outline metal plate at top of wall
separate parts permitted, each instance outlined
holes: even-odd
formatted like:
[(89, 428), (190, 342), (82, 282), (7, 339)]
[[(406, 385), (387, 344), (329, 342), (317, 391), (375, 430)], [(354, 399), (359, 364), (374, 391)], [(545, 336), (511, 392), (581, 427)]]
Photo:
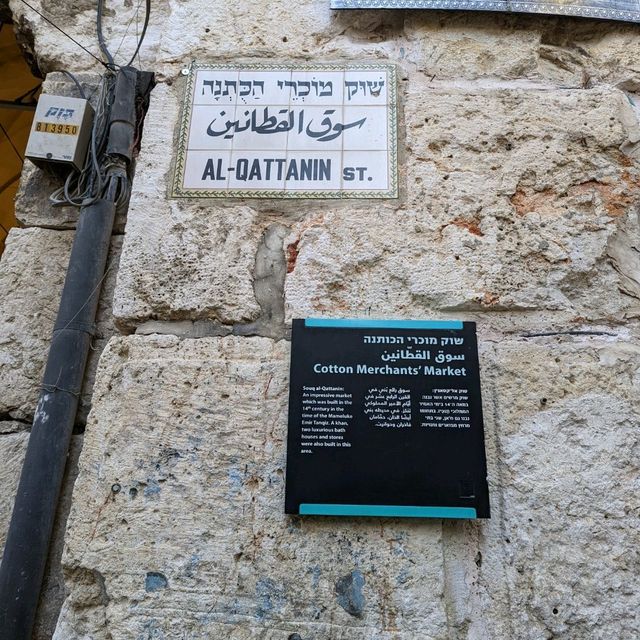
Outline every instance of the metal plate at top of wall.
[(187, 83), (179, 134), (172, 197), (205, 198), (396, 198), (398, 194), (397, 169), (397, 94), (395, 66), (388, 64), (261, 64), (207, 65), (194, 63), (187, 72)]
[(437, 9), (514, 12), (575, 16), (633, 22), (640, 22), (640, 0), (558, 0), (552, 1), (522, 0), (518, 1), (504, 0), (331, 0), (331, 8), (336, 9)]

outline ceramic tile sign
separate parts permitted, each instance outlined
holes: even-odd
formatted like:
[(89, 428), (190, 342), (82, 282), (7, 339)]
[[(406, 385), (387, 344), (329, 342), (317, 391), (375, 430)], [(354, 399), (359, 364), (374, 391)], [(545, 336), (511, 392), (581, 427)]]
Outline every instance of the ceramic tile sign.
[(336, 9), (437, 9), (515, 12), (574, 16), (633, 22), (640, 22), (640, 0), (479, 0), (331, 0), (331, 8)]
[(173, 197), (225, 198), (397, 198), (396, 107), (396, 78), (394, 65), (381, 64), (333, 65), (302, 64), (276, 65), (265, 64), (208, 65), (193, 64), (189, 71), (179, 139), (173, 188)]
[(307, 515), (442, 518), (486, 518), (490, 516), (475, 323), (455, 321), (382, 321), (368, 320), (308, 319), (293, 320), (285, 501), (285, 513)]

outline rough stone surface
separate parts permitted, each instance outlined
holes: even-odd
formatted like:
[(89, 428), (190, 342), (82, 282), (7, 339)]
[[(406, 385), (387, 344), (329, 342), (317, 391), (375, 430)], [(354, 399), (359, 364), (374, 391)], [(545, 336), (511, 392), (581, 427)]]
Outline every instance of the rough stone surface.
[(549, 91), (498, 89), (430, 89), (428, 81), (412, 78), (406, 99), (406, 199), (397, 210), (382, 206), (366, 213), (367, 224), (363, 226), (364, 206), (348, 211), (328, 211), (295, 224), (286, 243), (295, 250), (284, 286), (287, 318), (321, 314), (421, 316), (435, 312), (529, 311), (558, 313), (568, 321), (616, 322), (639, 315), (637, 288), (624, 285), (623, 279), (635, 282), (635, 272), (626, 273), (635, 262), (617, 260), (619, 270), (609, 264), (609, 247), (617, 254), (636, 243), (638, 224), (636, 209), (639, 195), (636, 164), (619, 150), (637, 131), (626, 126), (629, 104), (622, 92), (608, 89)]
[(444, 528), (445, 566), (451, 581), (446, 588), (450, 619), (458, 638), (635, 638), (640, 631), (636, 612), (639, 604), (637, 544), (639, 540), (638, 421), (640, 413), (638, 363), (640, 344), (620, 336), (555, 336), (488, 342), (482, 348), (483, 385), (493, 517), (488, 523), (449, 524)]
[[(163, 0), (154, 4), (148, 31), (137, 62), (140, 67), (154, 69), (162, 77), (173, 77), (191, 60), (212, 57), (227, 59), (248, 58), (389, 58), (403, 60), (430, 77), (490, 78), (521, 79), (579, 87), (598, 82), (618, 83), (638, 76), (637, 61), (640, 56), (640, 47), (635, 26), (630, 24), (554, 16), (466, 12), (424, 11), (332, 11), (326, 0), (305, 0), (294, 5), (283, 0), (275, 0), (264, 6), (269, 10), (257, 12), (253, 3), (212, 6), (207, 2), (182, 3), (171, 0)], [(47, 72), (60, 68), (60, 63), (73, 59), (76, 70), (101, 69), (95, 59), (62, 36), (40, 17), (18, 0), (9, 1), (19, 31), (33, 41), (40, 69)], [(142, 17), (135, 3), (123, 3), (114, 8), (106, 8), (104, 22), (105, 37), (119, 65), (128, 62), (136, 44)], [(88, 2), (66, 4), (50, 0), (40, 0), (36, 5), (98, 57), (98, 44), (89, 35), (95, 33), (95, 6)]]
[(297, 632), (306, 640), (384, 638), (415, 639), (446, 638), (440, 522), (410, 523), (388, 520), (338, 521), (329, 518), (307, 520), (283, 515), (288, 363), (288, 343), (264, 338), (223, 337), (192, 340), (166, 336), (113, 338), (102, 356), (71, 513), (64, 564), (70, 591), (55, 639), (164, 637), (285, 638)]
[[(0, 415), (8, 415), (15, 419), (31, 421), (36, 404), (65, 276), (74, 231), (59, 231), (39, 228), (21, 229), (13, 228), (9, 234), (5, 251), (0, 262), (0, 285), (4, 298), (0, 311)], [(105, 280), (97, 318), (98, 336), (90, 356), (78, 421), (84, 423), (90, 404), (90, 389), (100, 351), (114, 330), (111, 317), (111, 304), (121, 238), (114, 235), (108, 273)]]
[[(161, 123), (177, 120), (179, 90), (161, 85), (154, 92), (146, 127), (157, 134), (146, 137), (138, 164), (146, 179), (134, 190), (114, 310), (119, 325), (128, 330), (150, 320), (209, 320), (226, 325), (254, 323), (266, 307), (260, 297), (258, 264), (261, 242), (276, 220), (285, 238), (280, 259), (277, 246), (273, 248), (276, 271), (286, 265), (285, 306), (287, 319), (321, 313), (396, 315), (484, 311), (557, 312), (562, 321), (618, 322), (638, 316), (638, 295), (633, 262), (619, 254), (630, 253), (639, 229), (635, 210), (640, 192), (633, 157), (640, 130), (624, 92), (610, 87), (551, 91), (545, 89), (433, 87), (423, 75), (410, 73), (405, 87), (405, 124), (401, 200), (380, 203), (373, 211), (368, 203), (308, 203), (302, 216), (299, 203), (278, 203), (279, 217), (271, 203), (224, 204), (216, 201), (166, 199), (171, 177), (170, 158), (160, 150), (170, 144), (171, 131)], [(271, 288), (265, 299), (280, 300)], [(268, 317), (281, 315), (277, 304)]]
[(12, 420), (0, 420), (0, 434), (11, 434), (26, 430), (30, 427), (30, 424), (24, 422)]
[(225, 324), (256, 321), (260, 314), (260, 307), (254, 293), (253, 274), (257, 251), (268, 220), (261, 220), (255, 211), (244, 205), (231, 206), (196, 200), (186, 201), (166, 200), (170, 181), (172, 156), (165, 151), (172, 146), (173, 128), (166, 126), (167, 122), (176, 123), (179, 106), (179, 94), (175, 88), (161, 85), (153, 91), (145, 125), (148, 135), (144, 137), (136, 171), (145, 177), (137, 183), (130, 203), (127, 226), (114, 303), (114, 316), (121, 327), (130, 328), (149, 320), (193, 320), (210, 319)]
[[(640, 132), (632, 103), (640, 87), (640, 77), (633, 61), (637, 46), (632, 25), (553, 17), (449, 12), (332, 12), (324, 0), (297, 4), (273, 2), (261, 20), (249, 4), (214, 8), (193, 2), (188, 9), (169, 0), (155, 5), (141, 60), (166, 81), (154, 91), (138, 171), (144, 177), (136, 182), (115, 307), (117, 322), (127, 332), (148, 321), (211, 321), (225, 325), (243, 324), (264, 335), (282, 335), (284, 329), (255, 325), (264, 309), (257, 297), (254, 264), (267, 224), (279, 223), (292, 230), (284, 248), (293, 259), (286, 285), (286, 318), (313, 313), (404, 314), (500, 311), (537, 312), (549, 322), (591, 320), (614, 323), (637, 316), (637, 296), (628, 286), (627, 266), (608, 253), (608, 244), (629, 246), (638, 229), (633, 211), (638, 195), (635, 158)], [(184, 80), (177, 72), (191, 61), (311, 57), (330, 60), (382, 59), (397, 63), (401, 72), (401, 106), (405, 117), (400, 137), (403, 195), (398, 203), (378, 204), (373, 213), (367, 204), (305, 203), (303, 212), (295, 203), (168, 201), (171, 154)], [(52, 65), (72, 43), (58, 41), (36, 16), (15, 1), (13, 11), (29, 20), (43, 66)], [(119, 16), (106, 12), (106, 37), (125, 54), (134, 42), (135, 7), (126, 5)], [(53, 17), (65, 21), (72, 35), (94, 21), (93, 7), (45, 4)], [(347, 259), (333, 260), (336, 246)], [(601, 293), (620, 288), (624, 293), (611, 296)], [(546, 311), (563, 312), (552, 321)], [(92, 66), (87, 54), (78, 64)]]
[(195, 340), (164, 336), (113, 338), (103, 355), (70, 523), (65, 568), (71, 593), (55, 637), (126, 638), (152, 632), (170, 637), (179, 629), (167, 610), (181, 609), (180, 622), (188, 637), (285, 638), (297, 631), (304, 638), (561, 638), (633, 639), (640, 632), (636, 544), (640, 541), (637, 425), (640, 414), (638, 362), (640, 345), (622, 333), (608, 336), (566, 335), (486, 341), (481, 350), (489, 474), (493, 514), (491, 521), (441, 524), (384, 520), (351, 523), (291, 518), (282, 515), (288, 344), (257, 338), (206, 338)]

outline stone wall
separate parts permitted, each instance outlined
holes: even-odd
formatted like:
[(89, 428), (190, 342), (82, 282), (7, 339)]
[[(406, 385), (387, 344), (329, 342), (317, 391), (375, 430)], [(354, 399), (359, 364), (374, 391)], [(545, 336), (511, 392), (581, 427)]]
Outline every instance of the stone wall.
[[(640, 257), (638, 218), (640, 131), (635, 103), (640, 86), (640, 37), (637, 26), (577, 19), (454, 12), (330, 11), (328, 0), (221, 3), (156, 1), (140, 64), (159, 74), (145, 125), (113, 299), (115, 332), (102, 353), (84, 438), (62, 563), (69, 593), (56, 628), (55, 640), (213, 638), (292, 640), (632, 639), (640, 635), (638, 472)], [(289, 332), (292, 317), (326, 316), (343, 317), (466, 319), (478, 322), (492, 519), (478, 522), (308, 519), (283, 515)], [(204, 63), (241, 60), (386, 61), (398, 65), (400, 112), (400, 198), (386, 201), (170, 200), (167, 195), (184, 79), (180, 72), (194, 59)], [(34, 38), (40, 67), (48, 72), (73, 59), (78, 70), (96, 70), (92, 60), (15, 0), (10, 5)], [(93, 4), (39, 3), (76, 38), (89, 43), (95, 17)], [(120, 5), (107, 21), (109, 41), (130, 52), (136, 4)], [(37, 379), (34, 352), (46, 348), (19, 337), (7, 338), (25, 362), (13, 368), (16, 382)], [(19, 419), (30, 414), (28, 386), (6, 401)], [(20, 231), (29, 247), (45, 234), (68, 231)], [(26, 279), (38, 290), (44, 273)], [(46, 279), (62, 281), (59, 267)]]

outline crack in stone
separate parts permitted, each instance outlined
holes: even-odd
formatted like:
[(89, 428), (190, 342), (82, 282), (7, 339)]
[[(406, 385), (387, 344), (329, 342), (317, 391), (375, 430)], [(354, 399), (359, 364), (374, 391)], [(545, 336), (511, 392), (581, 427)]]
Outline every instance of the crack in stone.
[(287, 261), (284, 249), (284, 239), (290, 231), (286, 226), (277, 223), (270, 225), (265, 231), (257, 248), (254, 272), (254, 296), (261, 310), (259, 318), (254, 322), (247, 324), (234, 324), (232, 334), (240, 336), (260, 336), (273, 338), (278, 340), (286, 337), (284, 302), (284, 286), (287, 269)]
[(191, 339), (232, 335), (268, 337), (277, 340), (290, 338), (290, 328), (285, 325), (284, 298), (284, 284), (287, 267), (283, 241), (290, 231), (286, 226), (277, 223), (271, 225), (265, 230), (257, 249), (255, 261), (253, 286), (255, 298), (261, 310), (258, 320), (248, 323), (225, 324), (215, 320), (206, 319), (196, 320), (149, 320), (136, 327), (135, 333), (139, 335), (164, 334)]
[(525, 338), (544, 337), (564, 335), (568, 335), (607, 336), (616, 337), (618, 334), (602, 331), (576, 330), (568, 330), (566, 331), (545, 332), (537, 333), (529, 333), (521, 334), (521, 337)]

